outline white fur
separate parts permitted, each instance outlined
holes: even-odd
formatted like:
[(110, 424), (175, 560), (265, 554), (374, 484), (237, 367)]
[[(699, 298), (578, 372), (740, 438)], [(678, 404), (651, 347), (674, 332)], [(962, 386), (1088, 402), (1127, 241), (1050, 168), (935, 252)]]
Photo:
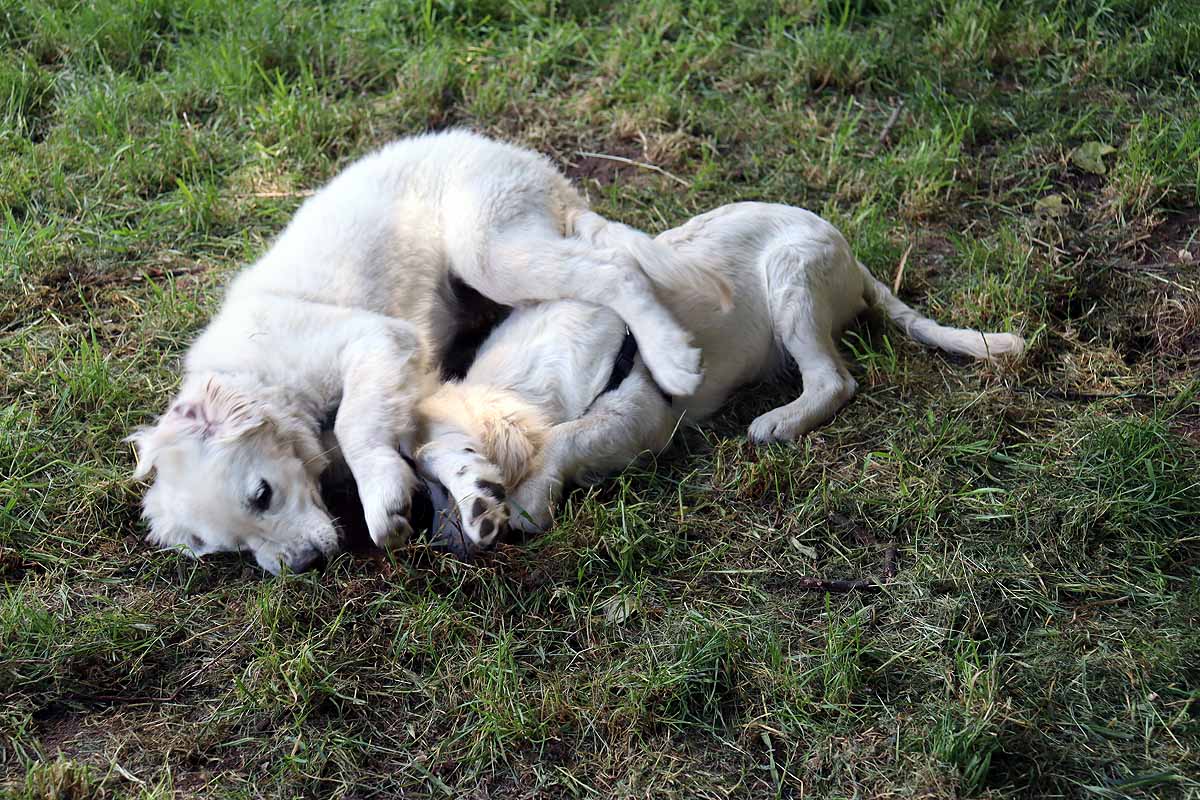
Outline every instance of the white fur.
[[(536, 154), (465, 132), (451, 132), (400, 140), (356, 162), (305, 203), (270, 249), (231, 283), (219, 313), (188, 351), (180, 394), (156, 425), (129, 437), (138, 445), (138, 476), (158, 473), (144, 504), (153, 540), (165, 546), (180, 545), (193, 555), (220, 550), (252, 550), (265, 570), (302, 569), (337, 546), (333, 525), (317, 493), (317, 478), (331, 459), (321, 446), (319, 420), (336, 408), (336, 443), (357, 483), (371, 537), (380, 546), (390, 546), (408, 535), (406, 516), (416, 477), (400, 453), (411, 453), (416, 442), (415, 405), (436, 386), (433, 371), (451, 323), (442, 290), (451, 271), (486, 297), (504, 304), (572, 298), (602, 304), (626, 321), (645, 345), (643, 353), (657, 380), (677, 393), (690, 393), (700, 385), (699, 350), (656, 298), (652, 282), (668, 279), (715, 304), (728, 303), (729, 291), (720, 276), (703, 270), (676, 273), (669, 258), (639, 263), (638, 254), (616, 243), (602, 248), (575, 234), (577, 224), (601, 239), (608, 223), (590, 211), (566, 178)], [(270, 481), (275, 501), (264, 513), (250, 509), (249, 498), (263, 479)]]
[[(463, 382), (446, 386), (421, 408), (425, 417), (439, 420), (442, 436), (450, 430), (486, 456), (493, 457), (486, 443), (471, 433), (486, 426), (489, 413), (526, 421), (525, 437), (538, 443), (526, 466), (508, 464), (507, 473), (528, 473), (511, 496), (518, 526), (545, 528), (562, 485), (623, 467), (641, 453), (664, 448), (680, 421), (695, 423), (717, 410), (737, 387), (772, 374), (790, 359), (798, 366), (804, 390), (798, 398), (753, 420), (748, 435), (757, 442), (795, 439), (830, 419), (857, 390), (836, 349), (836, 334), (869, 305), (879, 307), (912, 338), (951, 352), (986, 358), (1023, 352), (1024, 340), (1013, 334), (988, 334), (938, 325), (902, 303), (855, 259), (845, 239), (831, 224), (804, 209), (761, 203), (738, 203), (718, 208), (653, 239), (620, 225), (586, 232), (598, 246), (656, 247), (675, 263), (676, 275), (691, 269), (722, 275), (733, 288), (734, 313), (714, 314), (710, 295), (697, 295), (689, 285), (664, 285), (663, 300), (703, 349), (706, 369), (703, 383), (695, 392), (679, 394), (668, 404), (639, 358), (631, 375), (614, 391), (602, 394), (624, 334), (624, 323), (607, 309), (566, 300), (519, 309), (488, 337)], [(471, 404), (477, 418), (464, 422), (447, 411), (464, 407), (455, 394), (476, 394), (484, 387), (506, 397), (501, 405)], [(514, 405), (514, 396), (526, 404), (525, 411)]]

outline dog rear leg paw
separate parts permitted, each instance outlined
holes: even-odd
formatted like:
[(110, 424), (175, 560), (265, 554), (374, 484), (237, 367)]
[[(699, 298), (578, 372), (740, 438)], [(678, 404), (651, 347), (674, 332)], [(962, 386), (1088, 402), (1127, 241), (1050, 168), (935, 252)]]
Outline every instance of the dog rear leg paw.
[(528, 479), (515, 490), (510, 500), (511, 512), (511, 526), (525, 534), (540, 534), (548, 530), (553, 525), (553, 493), (549, 485), (536, 479)]
[(493, 542), (507, 534), (509, 526), (509, 511), (506, 501), (506, 492), (499, 482), (484, 478), (477, 478), (475, 482), (475, 490), (459, 501), (459, 505), (463, 530), (477, 548), (489, 547)]

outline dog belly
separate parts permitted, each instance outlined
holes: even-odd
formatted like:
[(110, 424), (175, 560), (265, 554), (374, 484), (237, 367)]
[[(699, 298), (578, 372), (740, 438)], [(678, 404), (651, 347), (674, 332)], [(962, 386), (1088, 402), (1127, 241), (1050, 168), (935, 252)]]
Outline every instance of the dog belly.
[(606, 384), (611, 374), (613, 363), (625, 335), (625, 324), (614, 312), (592, 305), (565, 300), (516, 309), (481, 346), (464, 382), (498, 387), (513, 391), (537, 408), (553, 425), (580, 417)]

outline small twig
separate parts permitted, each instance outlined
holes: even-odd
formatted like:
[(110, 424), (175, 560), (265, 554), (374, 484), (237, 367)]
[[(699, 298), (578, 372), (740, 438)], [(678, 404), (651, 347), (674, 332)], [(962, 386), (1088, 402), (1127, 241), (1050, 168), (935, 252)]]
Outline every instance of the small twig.
[(101, 694), (83, 694), (81, 695), (72, 695), (71, 699), (86, 702), (95, 702), (117, 704), (124, 706), (153, 703), (158, 704), (170, 702), (175, 699), (174, 695), (165, 697), (159, 696), (132, 695), (128, 696)]
[(266, 198), (270, 199), (275, 198), (304, 198), (312, 196), (315, 190), (297, 190), (295, 191), (267, 191), (246, 193), (238, 195), (238, 197), (245, 198)]
[(1046, 398), (1068, 402), (1090, 402), (1109, 399), (1128, 399), (1166, 401), (1172, 399), (1164, 395), (1155, 393), (1135, 392), (1096, 393), (1034, 387), (1029, 387), (1024, 390), (1030, 394)]
[(603, 159), (625, 164), (656, 172), (686, 187), (690, 188), (692, 184), (688, 181), (673, 174), (655, 165), (644, 162), (634, 160), (620, 156), (584, 151), (576, 151), (576, 155), (582, 157)]
[(897, 122), (903, 109), (905, 104), (903, 99), (901, 98), (891, 113), (882, 130), (878, 138), (879, 143), (882, 144), (887, 141), (893, 128)]
[(232, 640), (225, 644), (202, 668), (198, 670), (176, 687), (174, 692), (168, 697), (163, 700), (167, 702), (174, 701), (202, 675), (241, 642), (257, 621), (256, 616), (245, 629)]
[(188, 265), (173, 267), (153, 267), (133, 275), (116, 273), (81, 277), (80, 283), (89, 286), (100, 286), (115, 283), (131, 283), (160, 278), (199, 273), (205, 269), (204, 265), (193, 263)]
[(1178, 267), (1171, 272), (1182, 272), (1186, 264), (1172, 264), (1168, 261), (1158, 261), (1158, 263), (1150, 264), (1114, 264), (1109, 268), (1136, 275), (1143, 275), (1155, 281), (1168, 285), (1182, 291), (1187, 291), (1188, 294), (1196, 294), (1196, 289), (1164, 277), (1153, 271), (1171, 266)]
[(890, 580), (895, 577), (898, 571), (898, 547), (895, 543), (889, 545), (885, 550), (883, 567), (881, 572), (881, 576), (885, 581)]
[(885, 146), (889, 139), (892, 130), (898, 121), (905, 104), (903, 99), (901, 98), (893, 109), (882, 130), (878, 138), (876, 147), (872, 150), (871, 155), (874, 156)]
[(898, 294), (906, 263), (915, 243), (910, 243), (904, 252), (901, 258), (894, 278), (892, 290), (894, 294)]
[(129, 781), (142, 786), (146, 786), (146, 782), (131, 773), (114, 760), (112, 764), (116, 771)]
[(1084, 603), (1074, 608), (1071, 621), (1075, 622), (1081, 614), (1085, 614), (1097, 608), (1116, 605), (1124, 603), (1132, 599), (1128, 596), (1118, 597)]
[(809, 576), (801, 576), (795, 579), (797, 587), (801, 589), (840, 593), (847, 593), (857, 591), (874, 592), (880, 590), (880, 585), (872, 579), (825, 579)]
[(1180, 261), (1176, 262), (1166, 261), (1156, 261), (1158, 262), (1136, 263), (1118, 263), (1112, 264), (1109, 268), (1128, 272), (1142, 271), (1161, 270), (1175, 272), (1179, 272), (1194, 266), (1194, 264), (1187, 263)]
[[(876, 592), (882, 590), (882, 584), (891, 580), (896, 576), (898, 569), (898, 548), (895, 543), (891, 543), (885, 548), (879, 581), (872, 578), (860, 579), (826, 579), (810, 576), (800, 576), (795, 580), (799, 589), (839, 593), (848, 593), (857, 591)], [(873, 541), (868, 532), (867, 536)]]

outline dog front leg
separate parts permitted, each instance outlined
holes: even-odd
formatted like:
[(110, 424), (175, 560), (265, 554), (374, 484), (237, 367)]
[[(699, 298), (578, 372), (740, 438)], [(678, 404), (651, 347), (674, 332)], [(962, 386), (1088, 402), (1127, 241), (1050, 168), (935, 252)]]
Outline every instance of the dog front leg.
[(370, 535), (377, 546), (388, 549), (404, 543), (412, 532), (408, 518), (412, 494), (416, 485), (416, 475), (400, 453), (412, 451), (416, 436), (416, 405), (423, 395), (429, 379), (419, 338), (409, 325), (392, 320), (376, 320), (366, 325), (364, 330), (355, 332), (341, 354), (342, 397), (333, 430), (346, 462), (356, 481)]
[(506, 491), (500, 469), (484, 456), (484, 445), (460, 430), (447, 426), (438, 426), (430, 440), (419, 449), (417, 455), (418, 466), (422, 474), (435, 479), (445, 486), (458, 508), (461, 528), (474, 548), (484, 548), (507, 531), (509, 514), (506, 504)]

